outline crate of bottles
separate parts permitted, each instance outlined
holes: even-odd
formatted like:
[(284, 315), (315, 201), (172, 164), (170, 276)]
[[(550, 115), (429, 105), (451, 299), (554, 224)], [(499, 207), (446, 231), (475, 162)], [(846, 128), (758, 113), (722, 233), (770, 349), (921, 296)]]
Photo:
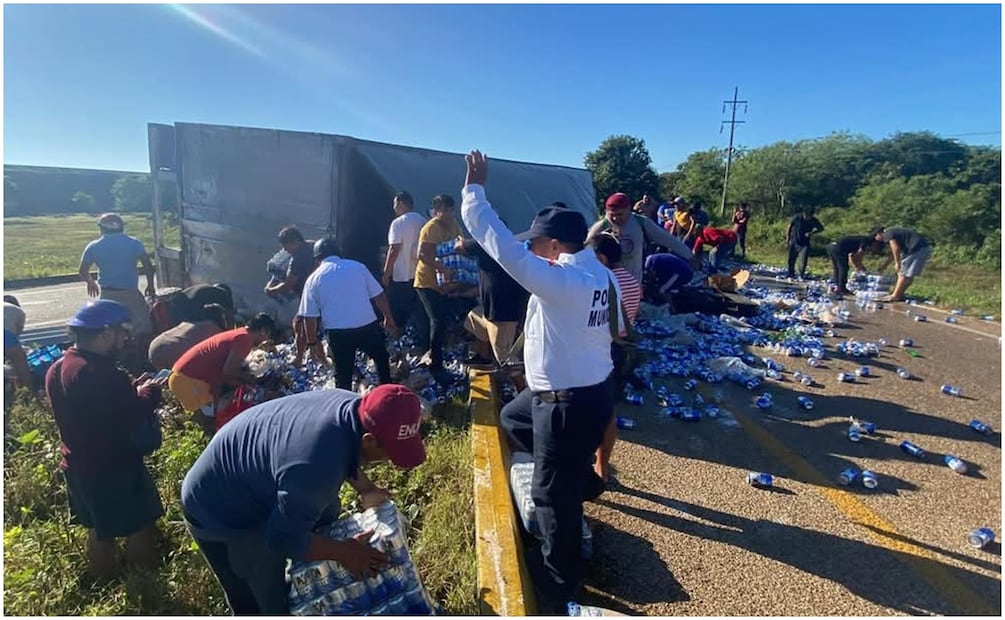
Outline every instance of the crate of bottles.
[[(510, 480), (511, 491), (523, 526), (526, 531), (537, 538), (541, 538), (540, 530), (536, 518), (536, 507), (532, 497), (531, 491), (534, 468), (533, 455), (525, 452), (514, 452), (511, 457)], [(592, 535), (584, 515), (582, 526), (583, 537), (582, 546), (582, 557), (589, 560), (592, 556)]]
[(371, 578), (357, 579), (336, 561), (294, 562), (291, 568), (290, 610), (293, 615), (434, 615), (435, 605), (422, 584), (407, 547), (408, 521), (391, 501), (338, 521), (329, 528), (328, 535), (335, 539), (344, 540), (371, 529), (374, 533), (369, 543), (389, 555), (389, 563), (386, 568)]
[(49, 367), (63, 356), (63, 350), (57, 345), (47, 345), (34, 348), (26, 354), (28, 365), (32, 373), (39, 377), (44, 377)]

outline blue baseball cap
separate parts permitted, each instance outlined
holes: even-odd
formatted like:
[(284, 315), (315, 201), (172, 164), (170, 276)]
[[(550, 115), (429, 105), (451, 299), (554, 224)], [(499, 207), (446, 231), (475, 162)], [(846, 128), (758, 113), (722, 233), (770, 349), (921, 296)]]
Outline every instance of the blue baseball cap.
[(116, 301), (103, 299), (89, 302), (79, 309), (75, 315), (65, 324), (68, 326), (89, 329), (103, 329), (111, 326), (120, 325), (127, 328), (131, 328), (131, 314), (126, 306)]

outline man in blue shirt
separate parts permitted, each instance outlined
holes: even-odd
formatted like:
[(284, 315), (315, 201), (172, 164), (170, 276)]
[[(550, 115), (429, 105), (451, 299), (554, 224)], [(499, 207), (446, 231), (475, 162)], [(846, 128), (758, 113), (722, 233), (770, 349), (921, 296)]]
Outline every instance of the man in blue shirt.
[[(83, 251), (79, 268), (79, 275), (86, 284), (89, 296), (116, 301), (126, 306), (131, 314), (136, 347), (145, 355), (152, 329), (147, 302), (137, 289), (137, 261), (142, 263), (147, 280), (146, 295), (151, 298), (155, 297), (154, 267), (141, 241), (124, 233), (124, 223), (121, 217), (114, 213), (106, 213), (99, 217), (98, 222), (101, 237), (89, 243)], [(97, 281), (90, 275), (91, 265), (98, 265), (98, 276)]]
[(344, 481), (360, 492), (363, 508), (378, 506), (388, 498), (387, 491), (374, 485), (362, 472), (360, 465), (389, 459), (396, 466), (408, 469), (420, 465), (426, 458), (419, 430), (421, 410), (418, 397), (402, 385), (380, 385), (363, 397), (341, 389), (306, 392), (263, 403), (239, 415), (219, 431), (185, 477), (181, 492), (184, 516), (191, 533), (224, 590), (229, 605), (235, 615), (287, 615), (289, 588), (284, 578), (287, 558), (310, 561), (335, 560), (356, 576), (371, 576), (387, 562), (387, 556), (366, 544), (373, 532), (365, 532), (349, 540), (335, 540), (314, 531), (336, 520), (340, 510), (339, 491)]

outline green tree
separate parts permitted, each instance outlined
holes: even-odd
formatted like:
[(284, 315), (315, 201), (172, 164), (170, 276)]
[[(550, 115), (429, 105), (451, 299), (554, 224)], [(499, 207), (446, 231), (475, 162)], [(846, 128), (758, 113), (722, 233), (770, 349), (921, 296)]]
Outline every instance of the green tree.
[(93, 196), (84, 192), (76, 191), (71, 200), (75, 211), (79, 213), (93, 213), (96, 209), (96, 202)]
[(609, 136), (602, 142), (597, 150), (587, 153), (584, 159), (585, 167), (592, 172), (597, 198), (600, 205), (611, 193), (622, 192), (630, 196), (633, 201), (641, 199), (644, 193), (657, 193), (659, 182), (657, 175), (652, 166), (652, 161), (643, 139), (625, 135)]
[(679, 194), (678, 187), (685, 175), (679, 171), (663, 172), (658, 174), (658, 190), (659, 196), (662, 200), (667, 201)]
[(875, 164), (886, 164), (888, 170), (895, 170), (897, 174), (907, 177), (948, 172), (967, 155), (967, 147), (954, 140), (942, 138), (931, 132), (901, 132), (873, 144), (870, 150), (870, 155)]
[(119, 212), (152, 212), (152, 189), (149, 175), (136, 175), (125, 175), (119, 178), (113, 185), (111, 191), (115, 205), (115, 210)]
[[(718, 204), (721, 200), (723, 177), (725, 170), (725, 149), (712, 148), (707, 150), (693, 153), (682, 163), (678, 167), (678, 172), (682, 175), (680, 181), (676, 185), (676, 191), (690, 203), (699, 199), (708, 209), (717, 211)], [(738, 163), (743, 156), (734, 157), (734, 164)]]

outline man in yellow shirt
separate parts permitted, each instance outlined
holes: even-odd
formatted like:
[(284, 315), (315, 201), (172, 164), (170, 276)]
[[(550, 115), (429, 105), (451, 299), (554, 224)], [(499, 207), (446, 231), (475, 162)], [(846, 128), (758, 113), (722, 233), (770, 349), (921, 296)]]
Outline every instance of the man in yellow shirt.
[(432, 217), (422, 228), (419, 235), (418, 261), (414, 281), (414, 286), (430, 320), (430, 370), (439, 383), (443, 383), (443, 347), (451, 313), (450, 301), (443, 293), (436, 274), (441, 274), (444, 282), (448, 282), (453, 274), (451, 269), (442, 263), (437, 257), (436, 246), (447, 241), (452, 242), (461, 234), (456, 218), (453, 198), (448, 195), (438, 195), (433, 198), (431, 213)]

